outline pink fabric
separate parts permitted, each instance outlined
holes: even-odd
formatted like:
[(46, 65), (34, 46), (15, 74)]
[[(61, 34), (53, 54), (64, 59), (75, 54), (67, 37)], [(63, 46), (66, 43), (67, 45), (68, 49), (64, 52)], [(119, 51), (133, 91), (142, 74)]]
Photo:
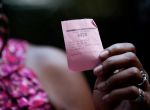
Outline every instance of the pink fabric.
[(27, 50), (27, 44), (25, 41), (17, 40), (9, 40), (7, 44), (3, 50), (2, 49), (3, 41), (1, 36), (0, 39), (0, 51), (1, 49), (2, 52), (2, 56), (0, 60), (0, 110), (52, 110), (52, 108), (47, 95), (42, 88), (39, 81), (36, 76), (34, 72), (30, 69), (26, 67), (24, 63), (25, 59), (25, 54)]
[(93, 20), (94, 19), (80, 19), (78, 20), (74, 20), (64, 21), (62, 22), (62, 26), (64, 37), (66, 49), (68, 61), (68, 65), (71, 70), (77, 71), (81, 71), (93, 69), (100, 61), (99, 61), (98, 57), (100, 53), (103, 49), (102, 43), (100, 37), (97, 26)]

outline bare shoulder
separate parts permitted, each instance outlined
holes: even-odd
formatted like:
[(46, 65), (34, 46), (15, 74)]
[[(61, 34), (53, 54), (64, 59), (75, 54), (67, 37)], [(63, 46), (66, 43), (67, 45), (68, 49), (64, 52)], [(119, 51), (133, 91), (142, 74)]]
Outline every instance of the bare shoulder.
[(67, 68), (67, 64), (66, 55), (64, 51), (60, 49), (54, 47), (42, 46), (36, 46), (30, 45), (27, 53), (27, 62), (28, 60), (27, 65), (30, 61), (30, 63), (35, 63), (37, 67), (38, 66), (42, 67), (46, 65), (50, 66), (54, 66), (63, 68)]
[[(26, 64), (36, 72), (38, 77), (41, 82), (44, 89), (45, 89), (49, 96), (53, 104), (58, 110), (61, 109), (72, 110), (76, 109), (81, 110), (93, 110), (93, 106), (91, 100), (91, 94), (87, 85), (86, 81), (82, 75), (69, 70), (67, 64), (67, 59), (64, 51), (54, 47), (50, 47), (42, 46), (44, 47), (31, 46), (30, 44), (27, 54), (27, 60)], [(88, 104), (90, 106), (82, 106)]]

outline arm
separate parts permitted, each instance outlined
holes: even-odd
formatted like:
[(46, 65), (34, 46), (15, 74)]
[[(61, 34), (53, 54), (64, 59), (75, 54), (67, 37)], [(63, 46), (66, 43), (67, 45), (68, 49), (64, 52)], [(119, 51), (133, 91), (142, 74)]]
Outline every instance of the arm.
[(55, 48), (51, 48), (43, 47), (38, 48), (31, 46), (33, 47), (30, 47), (27, 57), (28, 55), (27, 65), (31, 68), (37, 73), (38, 77), (41, 82), (43, 86), (43, 87), (48, 94), (51, 101), (57, 110), (82, 110), (94, 110), (90, 91), (87, 85), (86, 81), (83, 77), (82, 74), (73, 72), (69, 70), (68, 69), (68, 68), (66, 60), (66, 55), (61, 51)]

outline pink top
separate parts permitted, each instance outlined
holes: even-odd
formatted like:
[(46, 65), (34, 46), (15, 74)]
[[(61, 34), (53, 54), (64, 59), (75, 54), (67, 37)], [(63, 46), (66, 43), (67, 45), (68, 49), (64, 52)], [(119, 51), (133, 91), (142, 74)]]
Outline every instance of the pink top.
[(0, 61), (0, 110), (52, 110), (52, 108), (47, 95), (42, 88), (38, 79), (37, 78), (37, 77), (33, 71), (25, 66), (25, 54), (27, 50), (27, 42), (19, 40), (12, 40), (14, 39), (9, 40), (3, 50), (2, 49), (3, 41), (1, 35), (0, 37), (0, 50), (2, 53), (2, 55)]

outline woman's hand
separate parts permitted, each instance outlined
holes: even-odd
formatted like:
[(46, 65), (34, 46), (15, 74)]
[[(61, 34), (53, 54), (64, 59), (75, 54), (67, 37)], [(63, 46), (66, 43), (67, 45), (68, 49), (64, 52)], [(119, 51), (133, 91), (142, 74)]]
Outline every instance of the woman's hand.
[(128, 43), (121, 43), (119, 44), (115, 44), (109, 47), (103, 51), (100, 55), (101, 64), (94, 69), (94, 73), (97, 77), (94, 90), (93, 93), (94, 97), (94, 101), (96, 108), (96, 110), (149, 110), (150, 108), (150, 86), (148, 80), (148, 75), (143, 68), (143, 67), (139, 60), (135, 54), (135, 48), (132, 44)]

